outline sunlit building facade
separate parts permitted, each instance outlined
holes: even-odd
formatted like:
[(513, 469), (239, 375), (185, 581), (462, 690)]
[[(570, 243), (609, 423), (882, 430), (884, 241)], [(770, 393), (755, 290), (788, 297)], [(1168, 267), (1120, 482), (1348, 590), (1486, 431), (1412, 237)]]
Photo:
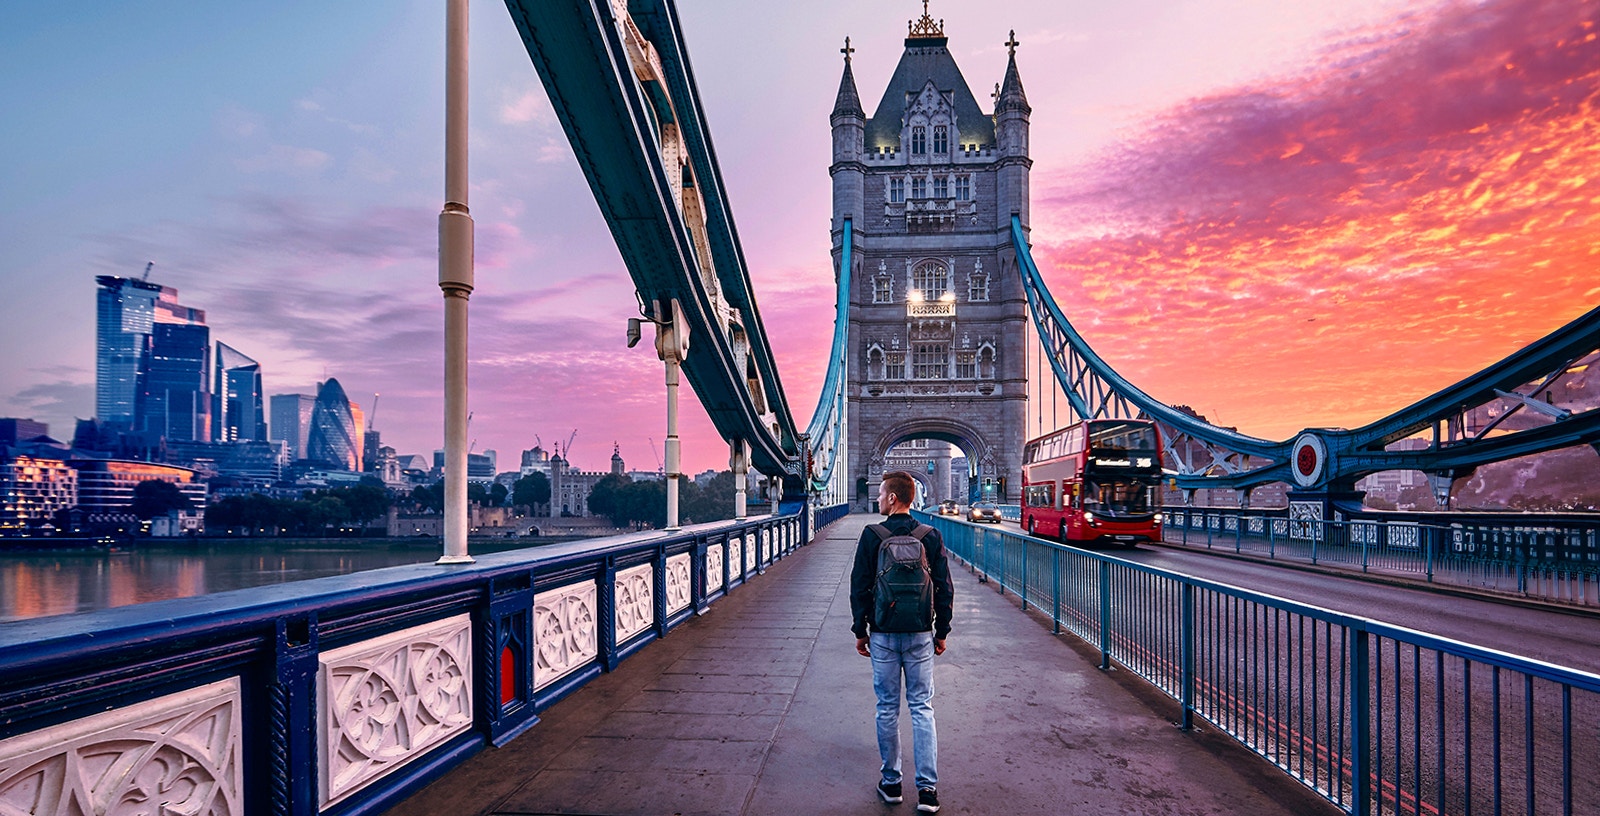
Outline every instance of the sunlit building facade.
[(175, 484), (195, 507), (205, 507), (207, 499), (207, 486), (192, 469), (171, 465), (137, 461), (99, 459), (72, 459), (67, 463), (77, 471), (78, 507), (88, 514), (111, 514), (128, 512), (132, 505), (134, 488), (141, 482), (152, 480), (166, 481)]
[(308, 437), (306, 459), (319, 466), (335, 470), (361, 472), (364, 443), (360, 409), (348, 399), (343, 388), (336, 379), (330, 378), (320, 386), (313, 410)]
[(50, 521), (58, 511), (78, 505), (78, 474), (66, 461), (13, 452), (0, 445), (0, 532), (38, 526)]

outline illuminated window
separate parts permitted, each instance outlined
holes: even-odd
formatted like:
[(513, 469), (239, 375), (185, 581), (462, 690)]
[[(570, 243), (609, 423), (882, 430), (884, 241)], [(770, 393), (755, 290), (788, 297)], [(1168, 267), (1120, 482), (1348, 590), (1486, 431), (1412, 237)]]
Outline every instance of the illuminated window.
[(933, 145), (933, 151), (935, 155), (943, 155), (947, 154), (949, 150), (948, 133), (948, 128), (944, 125), (939, 125), (934, 127)]
[(937, 300), (945, 294), (949, 287), (949, 280), (948, 273), (944, 265), (937, 261), (925, 261), (916, 267), (913, 273), (913, 289), (921, 293), (922, 298), (927, 301)]
[(927, 153), (927, 141), (926, 128), (922, 126), (913, 126), (911, 134), (911, 153), (915, 155), (922, 155)]
[(904, 352), (898, 352), (896, 353), (891, 353), (888, 357), (886, 368), (886, 379), (904, 379), (905, 373)]
[(943, 379), (947, 374), (947, 347), (941, 343), (917, 344), (913, 351), (913, 379)]
[(976, 375), (975, 352), (957, 352), (955, 356), (955, 376), (959, 379), (974, 379)]

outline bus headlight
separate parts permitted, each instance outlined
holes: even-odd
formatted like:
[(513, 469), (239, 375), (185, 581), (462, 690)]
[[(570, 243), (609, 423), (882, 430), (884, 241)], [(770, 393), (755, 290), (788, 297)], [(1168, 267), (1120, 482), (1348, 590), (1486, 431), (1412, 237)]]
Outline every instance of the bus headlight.
[(1164, 515), (1161, 513), (1155, 513), (1153, 519), (1155, 524), (1159, 525), (1164, 523)]
[(1096, 519), (1092, 512), (1085, 512), (1083, 515), (1084, 520), (1089, 523), (1094, 523)]

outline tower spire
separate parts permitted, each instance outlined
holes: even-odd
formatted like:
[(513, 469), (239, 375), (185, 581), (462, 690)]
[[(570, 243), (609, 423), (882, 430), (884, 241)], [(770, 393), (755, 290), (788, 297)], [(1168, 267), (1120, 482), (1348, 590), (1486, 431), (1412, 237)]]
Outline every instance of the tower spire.
[(920, 19), (913, 21), (908, 21), (908, 31), (907, 40), (930, 39), (944, 39), (945, 35), (942, 18), (935, 23), (928, 12), (929, 0), (923, 0), (924, 12)]
[(851, 62), (851, 56), (855, 50), (850, 44), (850, 39), (847, 35), (845, 42), (845, 47), (840, 50), (845, 55), (845, 64), (832, 116), (837, 117), (842, 115), (858, 117), (864, 120), (865, 116), (855, 82)]

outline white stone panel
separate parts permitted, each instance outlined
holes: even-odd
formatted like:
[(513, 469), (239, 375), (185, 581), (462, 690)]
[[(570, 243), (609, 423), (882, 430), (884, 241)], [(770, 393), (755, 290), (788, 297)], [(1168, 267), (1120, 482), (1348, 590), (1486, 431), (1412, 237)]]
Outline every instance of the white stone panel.
[(722, 588), (724, 584), (724, 549), (722, 544), (710, 544), (707, 548), (705, 559), (706, 589), (707, 593)]
[(550, 590), (537, 594), (534, 601), (535, 639), (535, 659), (534, 672), (535, 688), (540, 689), (598, 656), (597, 617), (597, 585), (593, 580)]
[(335, 803), (472, 726), (471, 618), (465, 613), (342, 647), (319, 655), (318, 689), (320, 750), (318, 765), (322, 806)]
[(91, 816), (156, 813), (231, 816), (243, 813), (242, 724), (239, 678), (229, 679), (71, 721), (0, 742), (0, 813), (45, 816)]
[(691, 557), (688, 552), (667, 557), (666, 564), (666, 607), (669, 615), (686, 608), (692, 603)]
[(654, 623), (653, 565), (643, 564), (616, 573), (614, 587), (614, 621), (615, 643), (619, 645), (648, 628)]

